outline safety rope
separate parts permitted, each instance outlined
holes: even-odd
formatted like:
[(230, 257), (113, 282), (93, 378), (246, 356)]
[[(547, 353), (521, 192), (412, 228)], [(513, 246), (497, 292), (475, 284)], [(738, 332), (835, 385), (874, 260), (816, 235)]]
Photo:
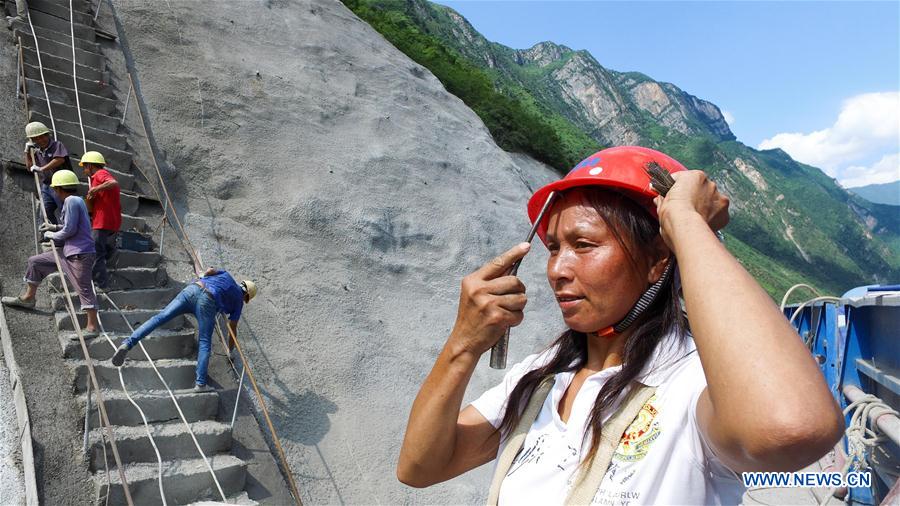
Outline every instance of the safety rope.
[(783, 312), (790, 294), (797, 289), (801, 288), (805, 288), (813, 292), (817, 296), (821, 295), (815, 288), (807, 284), (800, 283), (792, 286), (784, 295), (780, 304), (780, 310)]
[[(167, 506), (162, 477), (163, 473), (161, 456), (145, 414), (138, 404), (134, 401), (125, 384), (121, 368), (117, 368), (117, 373), (122, 390), (128, 400), (138, 412), (144, 425), (147, 436), (157, 458), (158, 468), (157, 478), (160, 495), (163, 506)], [(72, 0), (69, 0), (71, 45), (72, 51), (72, 74), (78, 121), (82, 139), (82, 157), (87, 151), (87, 146), (79, 95), (77, 72), (77, 66), (74, 27), (74, 12)], [(102, 334), (115, 350), (115, 346), (107, 334), (97, 307), (97, 318)], [(92, 280), (91, 287), (96, 299), (98, 294)], [(108, 466), (106, 459), (104, 446), (104, 464)], [(89, 189), (91, 181), (88, 177)], [(102, 440), (100, 444), (106, 444)]]
[[(841, 298), (832, 296), (820, 296), (806, 301), (802, 303), (796, 308), (789, 321), (790, 324), (793, 325), (798, 316), (801, 315), (803, 309), (809, 305), (818, 302), (832, 302), (837, 304), (841, 302)], [(812, 349), (814, 344), (813, 342), (815, 334), (811, 328), (807, 336), (804, 340), (804, 342), (808, 348)], [(810, 325), (814, 324), (810, 321)]]
[[(279, 438), (272, 422), (263, 396), (259, 389), (254, 376), (236, 336), (230, 327), (226, 326), (231, 339), (234, 342), (242, 363), (255, 393), (274, 444), (277, 450), (292, 495), (298, 506), (302, 506), (302, 501), (291, 470)], [(135, 108), (138, 112), (141, 124), (144, 130), (144, 136), (148, 146), (161, 187), (166, 198), (165, 204), (171, 209), (180, 233), (180, 238), (183, 246), (187, 243), (185, 247), (189, 256), (193, 259), (196, 272), (198, 276), (203, 272), (200, 258), (180, 220), (168, 192), (158, 164), (155, 158), (144, 118), (140, 108), (132, 75), (129, 71), (130, 90), (135, 94)]]
[[(889, 414), (900, 416), (897, 411), (872, 394), (867, 394), (850, 404), (842, 411), (845, 416), (852, 412), (850, 422), (845, 431), (847, 442), (848, 454), (846, 462), (841, 471), (841, 477), (845, 479), (851, 468), (857, 471), (870, 468), (865, 459), (868, 449), (878, 444), (888, 440), (871, 420), (870, 415), (875, 408), (886, 410), (878, 416)], [(832, 488), (823, 500), (819, 502), (820, 506), (826, 504), (840, 488)]]
[(86, 137), (83, 124), (78, 87), (76, 54), (74, 28), (74, 12), (72, 0), (69, 0), (71, 44), (72, 52), (72, 62), (73, 68), (72, 73), (76, 107), (81, 133), (83, 149), (82, 156), (87, 150)]
[[(74, 306), (66, 278), (57, 249), (51, 242), (51, 248), (65, 297), (67, 311), (72, 321), (82, 349), (90, 379), (96, 392), (102, 422), (106, 431), (117, 467), (127, 501), (130, 506), (134, 506), (124, 469), (110, 424), (104, 400), (85, 339)], [(40, 194), (40, 182), (37, 174), (33, 173), (36, 190)], [(45, 222), (50, 223), (47, 218), (42, 195), (41, 196), (41, 207)]]
[[(44, 76), (39, 44), (30, 15), (30, 7), (26, 11), (26, 15), (34, 42), (35, 46), (35, 52), (37, 56), (39, 72), (44, 93), (44, 97), (47, 103), (49, 116), (51, 121), (51, 126), (54, 136), (54, 140), (56, 137), (56, 130), (54, 117), (52, 113), (52, 107), (50, 103), (49, 96), (46, 85), (46, 81)], [(23, 76), (24, 74), (24, 65), (23, 67)], [(26, 105), (27, 103), (27, 97), (26, 99)]]
[[(199, 443), (176, 398), (174, 394), (153, 361), (142, 342), (138, 341), (138, 345), (167, 392), (177, 411), (196, 448), (204, 461), (208, 470), (212, 476), (215, 485), (223, 501), (227, 503), (227, 499), (208, 458)], [(121, 316), (132, 333), (133, 334), (135, 330), (122, 311), (108, 295), (104, 293), (103, 295), (107, 301)], [(115, 348), (115, 346), (110, 340), (110, 344)], [(121, 366), (119, 369), (121, 375)]]
[[(192, 429), (184, 416), (183, 412), (176, 398), (159, 370), (141, 342), (141, 348), (148, 361), (171, 398), (195, 445), (212, 477), (214, 483), (223, 501), (228, 501), (208, 458), (203, 451)], [(87, 145), (81, 110), (78, 87), (76, 53), (75, 49), (74, 18), (73, 1), (69, 0), (71, 41), (73, 69), (73, 81), (79, 124), (82, 136), (83, 154), (87, 151)], [(118, 374), (123, 391), (128, 399), (141, 415), (148, 436), (156, 454), (158, 462), (158, 484), (163, 504), (167, 505), (163, 486), (162, 469), (162, 460), (146, 418), (142, 410), (131, 397), (125, 385), (122, 373), (122, 368), (118, 366)], [(119, 313), (133, 334), (134, 330), (127, 318), (107, 294), (103, 294), (106, 299)], [(103, 328), (102, 322), (99, 323), (104, 336), (112, 347), (117, 348)], [(96, 298), (97, 292), (93, 281), (90, 282)], [(98, 321), (100, 320), (98, 310)], [(89, 188), (91, 183), (89, 178)]]
[[(51, 249), (65, 296), (67, 311), (71, 318), (83, 352), (90, 381), (93, 385), (98, 399), (98, 406), (101, 417), (101, 422), (106, 431), (117, 468), (127, 503), (133, 506), (130, 490), (109, 420), (104, 400), (93, 365), (73, 303), (66, 278), (56, 246), (51, 242)], [(39, 44), (30, 15), (30, 8), (25, 12), (34, 41), (39, 72), (53, 132), (54, 138), (56, 138), (55, 120), (52, 113), (52, 107), (47, 90), (40, 53)], [(41, 189), (41, 184), (37, 173), (32, 172), (36, 189), (41, 203), (41, 212), (45, 223), (49, 223)], [(107, 497), (111, 487), (107, 468)], [(30, 153), (33, 166), (36, 160), (34, 148)], [(24, 82), (24, 64), (22, 69)], [(19, 51), (23, 51), (21, 44)], [(25, 101), (27, 109), (27, 95)], [(107, 458), (103, 459), (107, 465)]]

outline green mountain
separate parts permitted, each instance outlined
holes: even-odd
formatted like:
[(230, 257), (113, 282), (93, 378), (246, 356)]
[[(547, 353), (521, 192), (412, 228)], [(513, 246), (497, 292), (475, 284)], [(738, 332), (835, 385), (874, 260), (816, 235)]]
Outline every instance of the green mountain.
[(797, 162), (780, 150), (759, 151), (736, 141), (718, 107), (668, 83), (658, 82), (638, 72), (619, 72), (605, 68), (590, 54), (546, 41), (520, 51), (487, 40), (454, 10), (422, 0), (344, 0), (345, 4), (403, 52), (427, 68), (481, 117), (499, 145), (506, 150), (524, 152), (557, 168), (562, 174), (600, 147), (633, 144), (659, 149), (682, 161), (687, 167), (706, 170), (732, 200), (732, 221), (725, 231), (727, 245), (773, 296), (778, 297), (794, 283), (804, 282), (837, 295), (853, 286), (900, 280), (900, 216), (895, 207), (873, 203), (848, 192), (817, 168)]
[[(849, 188), (848, 191), (860, 196), (871, 202), (883, 204), (887, 204), (896, 206), (900, 206), (900, 181), (893, 181), (895, 182), (880, 184), (873, 184), (860, 187)], [(896, 211), (900, 214), (900, 208)]]

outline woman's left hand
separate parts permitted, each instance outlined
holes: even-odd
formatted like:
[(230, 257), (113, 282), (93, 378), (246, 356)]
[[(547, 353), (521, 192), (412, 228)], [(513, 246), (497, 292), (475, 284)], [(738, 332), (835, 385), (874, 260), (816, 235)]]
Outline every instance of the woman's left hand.
[(671, 229), (684, 216), (693, 214), (698, 215), (715, 231), (725, 227), (729, 220), (728, 210), (730, 201), (728, 197), (719, 192), (715, 183), (707, 177), (703, 171), (697, 170), (691, 170), (672, 173), (675, 183), (665, 197), (658, 196), (654, 199), (660, 221), (661, 234), (669, 247), (673, 248)]

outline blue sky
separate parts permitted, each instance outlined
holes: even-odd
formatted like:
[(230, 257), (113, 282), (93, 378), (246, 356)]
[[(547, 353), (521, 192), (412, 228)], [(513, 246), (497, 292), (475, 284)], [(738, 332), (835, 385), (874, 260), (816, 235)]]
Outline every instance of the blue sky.
[[(642, 72), (657, 80), (671, 82), (690, 93), (712, 102), (728, 113), (732, 128), (739, 140), (753, 147), (781, 147), (799, 160), (819, 166), (849, 186), (900, 179), (900, 28), (900, 2), (815, 2), (809, 1), (769, 2), (747, 1), (740, 2), (474, 1), (439, 1), (465, 16), (483, 36), (513, 48), (526, 48), (546, 39), (577, 49), (588, 49), (603, 66), (616, 70)], [(867, 124), (883, 125), (877, 132), (865, 132)], [(895, 124), (884, 132), (884, 122)]]

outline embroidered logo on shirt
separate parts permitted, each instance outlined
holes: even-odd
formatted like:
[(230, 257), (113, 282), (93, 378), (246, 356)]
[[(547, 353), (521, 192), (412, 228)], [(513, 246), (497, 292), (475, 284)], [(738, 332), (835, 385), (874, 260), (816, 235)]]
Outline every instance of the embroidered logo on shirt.
[(658, 410), (655, 405), (656, 397), (654, 394), (642, 407), (637, 417), (625, 431), (613, 456), (614, 461), (635, 462), (643, 459), (648, 452), (651, 445), (660, 434), (659, 423), (657, 419)]

